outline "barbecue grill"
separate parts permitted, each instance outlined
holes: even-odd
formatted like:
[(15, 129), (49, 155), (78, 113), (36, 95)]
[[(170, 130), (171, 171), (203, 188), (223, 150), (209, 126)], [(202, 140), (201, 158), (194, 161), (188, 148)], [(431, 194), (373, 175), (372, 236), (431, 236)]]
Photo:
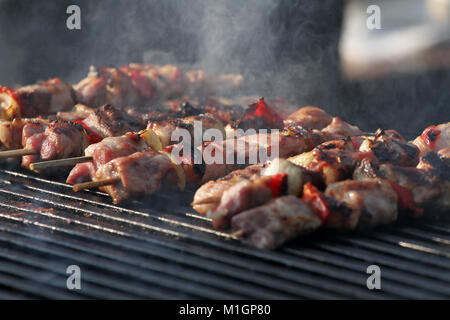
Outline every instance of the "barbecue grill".
[[(217, 299), (285, 299), (300, 298), (333, 299), (351, 298), (362, 299), (416, 299), (429, 298), (444, 299), (450, 297), (450, 222), (431, 219), (398, 222), (394, 225), (362, 232), (333, 233), (326, 231), (305, 239), (298, 239), (273, 252), (256, 250), (242, 245), (228, 234), (214, 230), (207, 219), (194, 213), (189, 206), (193, 194), (178, 195), (160, 194), (147, 199), (136, 200), (120, 206), (112, 205), (105, 194), (93, 191), (76, 194), (64, 183), (28, 172), (2, 167), (0, 173), (0, 298), (139, 299), (143, 298), (182, 299), (200, 298)], [(81, 290), (69, 290), (66, 285), (67, 275), (66, 270), (69, 265), (78, 265), (81, 270)], [(366, 271), (369, 265), (378, 265), (381, 269), (381, 290), (369, 290), (365, 284), (369, 275)]]

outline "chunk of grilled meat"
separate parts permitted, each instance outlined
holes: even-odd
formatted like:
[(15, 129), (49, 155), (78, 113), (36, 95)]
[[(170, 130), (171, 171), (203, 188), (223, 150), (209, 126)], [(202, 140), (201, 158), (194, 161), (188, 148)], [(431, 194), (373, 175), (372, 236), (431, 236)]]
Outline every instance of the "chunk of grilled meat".
[(253, 176), (259, 174), (264, 167), (261, 163), (256, 165), (252, 165), (240, 170), (236, 170), (225, 176), (214, 181), (210, 181), (202, 185), (195, 193), (192, 205), (195, 210), (201, 214), (206, 215), (210, 211), (215, 211), (221, 200), (223, 193), (239, 182), (249, 180)]
[(100, 190), (108, 193), (112, 198), (115, 204), (119, 203), (129, 198), (141, 195), (150, 195), (164, 186), (169, 187), (177, 184), (178, 177), (176, 167), (170, 158), (167, 153), (147, 150), (135, 153), (129, 156), (116, 158), (105, 164), (99, 167), (95, 174), (95, 180), (113, 179), (117, 178), (121, 180), (117, 183), (100, 188)]
[(335, 140), (340, 139), (344, 139), (348, 137), (351, 137), (364, 135), (364, 133), (357, 127), (349, 124), (338, 117), (334, 117), (329, 125), (328, 125), (319, 132), (316, 132), (321, 136), (323, 141)]
[(420, 152), (420, 157), (425, 155), (432, 150), (437, 152), (442, 149), (450, 148), (450, 121), (436, 126), (431, 126), (424, 130), (424, 132), (412, 142), (419, 148)]
[(116, 158), (130, 155), (143, 150), (147, 148), (147, 145), (139, 135), (135, 133), (129, 133), (118, 137), (108, 137), (99, 142), (100, 143), (92, 144), (84, 150), (85, 156), (93, 157), (92, 161), (77, 164), (71, 171), (66, 181), (68, 184), (74, 184), (92, 180), (97, 169), (101, 166)]
[(348, 180), (335, 183), (328, 186), (324, 194), (328, 199), (329, 216), (325, 221), (325, 226), (330, 228), (345, 229), (351, 229), (367, 227), (374, 227), (378, 225), (390, 223), (396, 220), (398, 215), (397, 200), (397, 194), (394, 190), (389, 182), (379, 179), (374, 179), (370, 180), (358, 181)]
[(47, 124), (51, 121), (45, 119), (39, 118), (25, 118), (21, 119), (8, 120), (0, 119), (0, 150), (13, 150), (22, 148), (22, 135), (24, 126), (28, 123)]
[(88, 77), (82, 80), (74, 86), (79, 101), (84, 104), (93, 107), (97, 107), (104, 104), (111, 104), (116, 107), (123, 107), (129, 105), (135, 105), (140, 102), (140, 98), (138, 90), (133, 85), (128, 75), (119, 69), (112, 67), (101, 67), (97, 68), (91, 67)]
[(90, 130), (103, 137), (119, 136), (129, 132), (133, 132), (141, 130), (145, 126), (140, 119), (132, 116), (123, 110), (114, 107), (110, 105), (104, 105), (96, 110), (81, 122)]
[(31, 163), (37, 162), (43, 160), (50, 160), (81, 156), (88, 144), (87, 137), (82, 126), (74, 123), (61, 120), (57, 120), (48, 124), (40, 122), (31, 122), (26, 124), (23, 129), (22, 141), (22, 145), (24, 149), (37, 151), (35, 155), (30, 155), (22, 157), (22, 166), (28, 168)]
[(240, 213), (232, 218), (232, 229), (241, 233), (241, 240), (245, 243), (260, 249), (273, 249), (289, 240), (301, 235), (305, 235), (313, 232), (321, 226), (321, 221), (314, 212), (299, 199), (294, 196), (287, 196), (275, 199), (265, 205)]
[(216, 181), (210, 181), (196, 191), (194, 198), (193, 207), (200, 213), (204, 214), (208, 211), (208, 216), (212, 218), (214, 227), (219, 228), (223, 228), (227, 227), (231, 218), (235, 215), (241, 212), (265, 203), (274, 198), (289, 194), (299, 196), (302, 192), (304, 183), (315, 180), (313, 173), (295, 165), (284, 159), (277, 158), (264, 164), (251, 166), (243, 170), (238, 170), (227, 176)]
[(380, 130), (373, 136), (358, 136), (340, 140), (326, 142), (318, 146), (311, 151), (291, 158), (288, 160), (311, 171), (316, 172), (321, 174), (326, 185), (339, 181), (350, 178), (356, 166), (362, 159), (367, 158), (378, 163), (389, 163), (404, 166), (415, 166), (418, 162), (418, 149), (412, 144), (400, 140), (392, 133), (388, 134)]
[(56, 114), (56, 119), (59, 119), (67, 121), (83, 120), (84, 119), (95, 112), (95, 109), (94, 109), (82, 104), (77, 104), (69, 111), (61, 111)]
[(419, 150), (413, 143), (407, 143), (396, 138), (382, 130), (378, 130), (375, 135), (375, 139), (366, 139), (361, 146), (359, 150), (361, 152), (372, 152), (379, 161), (381, 162), (394, 164), (402, 166), (416, 166), (419, 161)]
[(355, 171), (353, 177), (357, 180), (362, 180), (374, 178), (379, 178), (388, 180), (399, 195), (399, 208), (411, 215), (415, 216), (423, 213), (424, 209), (433, 208), (429, 211), (442, 212), (447, 212), (450, 208), (448, 199), (449, 195), (448, 190), (450, 178), (450, 166), (443, 155), (441, 159), (438, 154), (431, 152), (424, 156), (418, 168), (410, 167), (406, 168), (389, 164), (385, 164), (377, 165), (367, 159), (363, 160), (360, 165)]
[(231, 172), (246, 166), (278, 157), (283, 158), (310, 150), (314, 147), (313, 137), (311, 133), (301, 128), (290, 128), (284, 131), (267, 134), (262, 133), (240, 137), (236, 139), (229, 139), (204, 145), (202, 149), (203, 158), (206, 164), (202, 181), (205, 182), (222, 177)]
[(76, 97), (72, 87), (58, 78), (54, 78), (47, 81), (36, 84), (23, 87), (16, 90), (9, 89), (4, 87), (0, 87), (0, 118), (7, 119), (22, 118), (20, 117), (28, 118), (47, 115), (52, 112), (67, 110), (71, 108), (76, 102)]
[(306, 129), (310, 130), (314, 129), (321, 130), (329, 125), (332, 121), (332, 117), (323, 110), (316, 107), (308, 106), (299, 109), (287, 117), (287, 118), (284, 122), (286, 127), (291, 126), (300, 126)]

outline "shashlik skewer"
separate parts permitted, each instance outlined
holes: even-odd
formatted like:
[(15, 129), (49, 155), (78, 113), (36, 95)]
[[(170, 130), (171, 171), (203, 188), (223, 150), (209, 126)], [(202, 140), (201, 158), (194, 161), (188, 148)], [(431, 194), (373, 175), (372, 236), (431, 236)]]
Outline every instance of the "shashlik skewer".
[[(312, 134), (308, 131), (301, 128), (289, 128), (278, 134), (257, 134), (248, 136), (244, 136), (237, 139), (238, 150), (234, 148), (230, 149), (226, 148), (231, 144), (228, 140), (213, 143), (198, 149), (204, 158), (208, 147), (214, 152), (221, 151), (223, 156), (222, 162), (208, 163), (204, 160), (201, 165), (195, 165), (193, 159), (192, 155), (186, 156), (182, 154), (180, 159), (176, 161), (183, 170), (185, 176), (184, 180), (191, 185), (196, 186), (201, 182), (205, 182), (223, 176), (237, 168), (249, 165), (249, 159), (252, 154), (258, 154), (258, 151), (263, 148), (270, 152), (271, 147), (276, 144), (279, 146), (280, 156), (287, 157), (291, 155), (298, 154), (311, 149), (320, 142), (320, 135), (316, 134)], [(97, 173), (101, 171), (102, 165), (96, 167), (79, 164), (72, 172), (67, 182), (72, 183), (77, 183), (82, 182), (80, 177), (92, 176), (97, 181), (111, 178), (110, 176)], [(117, 195), (123, 193), (115, 192), (114, 188), (118, 188), (119, 182), (114, 185), (102, 188), (112, 196), (115, 203), (120, 202), (129, 197), (128, 193), (125, 197)], [(235, 160), (231, 163), (227, 163), (227, 156), (231, 156), (237, 160), (237, 152), (244, 156), (244, 161), (242, 165), (236, 165)], [(162, 153), (169, 154), (173, 154), (173, 149), (179, 146), (173, 145), (161, 151)], [(128, 164), (129, 163), (121, 158), (120, 165)], [(127, 171), (128, 169), (120, 168), (115, 171)], [(147, 156), (141, 158), (151, 161)]]
[[(322, 227), (344, 230), (352, 230), (358, 228), (371, 228), (376, 226), (395, 222), (400, 214), (408, 214), (414, 216), (423, 213), (423, 208), (431, 204), (435, 210), (438, 206), (442, 213), (448, 213), (450, 206), (450, 180), (448, 175), (450, 168), (444, 157), (439, 158), (435, 153), (429, 155), (434, 165), (428, 164), (427, 170), (414, 172), (414, 168), (406, 168), (393, 165), (381, 165), (377, 171), (377, 175), (367, 174), (365, 169), (359, 173), (359, 180), (346, 180), (329, 185), (323, 193), (310, 183), (305, 183), (302, 199), (296, 198), (290, 195), (277, 198), (261, 206), (247, 210), (236, 215), (231, 220), (231, 234), (247, 244), (262, 249), (273, 249), (287, 241), (299, 236), (306, 235)], [(311, 211), (304, 209), (305, 204)]]

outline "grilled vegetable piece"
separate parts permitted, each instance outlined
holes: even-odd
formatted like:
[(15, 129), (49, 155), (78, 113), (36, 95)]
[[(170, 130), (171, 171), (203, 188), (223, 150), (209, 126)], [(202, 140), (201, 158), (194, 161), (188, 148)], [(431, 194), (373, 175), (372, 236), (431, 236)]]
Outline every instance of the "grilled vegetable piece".
[(419, 148), (420, 152), (420, 157), (425, 155), (432, 150), (437, 152), (442, 149), (450, 148), (450, 121), (436, 126), (431, 126), (424, 130), (425, 131), (412, 142)]
[(374, 227), (383, 224), (391, 223), (397, 219), (398, 213), (397, 202), (398, 198), (396, 193), (389, 182), (379, 179), (373, 179), (371, 180), (358, 181), (348, 180), (336, 183), (327, 187), (324, 195), (330, 199), (329, 204), (329, 209), (330, 213), (325, 222), (325, 227), (340, 229), (351, 229), (369, 227)]
[(212, 115), (208, 114), (200, 114), (202, 115), (191, 116), (180, 118), (168, 120), (160, 121), (150, 121), (147, 126), (147, 130), (149, 129), (153, 131), (159, 138), (162, 148), (174, 143), (172, 140), (172, 136), (174, 132), (178, 129), (183, 129), (188, 131), (192, 140), (190, 142), (193, 147), (198, 147), (198, 145), (195, 145), (194, 137), (196, 133), (194, 132), (196, 123), (200, 126), (201, 124), (201, 129), (200, 133), (203, 138), (204, 131), (211, 129), (217, 129), (221, 134), (224, 139), (225, 135), (225, 130), (223, 125), (220, 120), (215, 119)]
[(241, 213), (233, 217), (231, 224), (233, 231), (239, 231), (243, 242), (260, 249), (273, 249), (293, 238), (311, 233), (318, 229), (321, 225), (321, 221), (314, 212), (299, 199), (294, 196), (287, 196), (275, 199), (264, 205)]
[(37, 151), (35, 155), (30, 155), (22, 157), (22, 166), (28, 168), (31, 163), (37, 162), (43, 160), (50, 160), (81, 156), (88, 144), (87, 137), (82, 126), (74, 123), (61, 120), (57, 120), (48, 124), (37, 122), (32, 122), (25, 125), (23, 129), (22, 144), (24, 149)]

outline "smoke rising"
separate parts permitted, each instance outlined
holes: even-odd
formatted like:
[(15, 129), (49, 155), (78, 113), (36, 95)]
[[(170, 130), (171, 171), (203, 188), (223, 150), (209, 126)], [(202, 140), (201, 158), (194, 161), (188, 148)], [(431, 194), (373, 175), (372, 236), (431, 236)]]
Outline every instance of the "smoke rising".
[[(212, 72), (237, 72), (245, 75), (245, 87), (242, 93), (266, 97), (281, 97), (292, 102), (297, 106), (316, 105), (357, 125), (366, 130), (375, 131), (378, 127), (395, 128), (408, 137), (412, 137), (428, 125), (442, 121), (440, 114), (448, 114), (450, 99), (447, 89), (450, 77), (448, 71), (442, 70), (427, 74), (391, 77), (384, 80), (348, 83), (341, 78), (339, 68), (338, 44), (342, 22), (343, 0), (124, 0), (48, 0), (44, 1), (0, 0), (0, 83), (9, 86), (32, 83), (52, 77), (60, 77), (74, 84), (87, 74), (90, 65), (118, 65), (130, 62), (176, 63), (185, 67), (200, 67)], [(80, 5), (82, 13), (82, 31), (69, 31), (66, 27), (66, 7), (72, 4)]]

